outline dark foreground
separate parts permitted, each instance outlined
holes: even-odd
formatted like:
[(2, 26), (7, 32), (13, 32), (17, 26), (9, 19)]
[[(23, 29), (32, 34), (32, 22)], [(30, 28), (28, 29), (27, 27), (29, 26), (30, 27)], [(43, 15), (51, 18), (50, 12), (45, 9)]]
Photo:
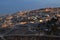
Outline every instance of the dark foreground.
[(3, 38), (0, 38), (0, 40), (60, 40), (60, 37), (52, 37), (40, 36), (7, 36)]

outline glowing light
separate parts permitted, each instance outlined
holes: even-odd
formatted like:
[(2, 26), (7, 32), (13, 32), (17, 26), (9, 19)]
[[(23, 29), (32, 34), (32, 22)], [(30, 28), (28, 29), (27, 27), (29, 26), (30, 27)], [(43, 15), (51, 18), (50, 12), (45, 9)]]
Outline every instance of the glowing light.
[(47, 22), (49, 19), (46, 19)]
[(9, 23), (9, 24), (11, 27), (15, 25), (13, 23)]
[(13, 17), (12, 16), (8, 16), (8, 17), (5, 18), (7, 19), (12, 19)]
[(8, 25), (4, 23), (3, 25), (2, 23), (2, 27), (5, 28), (8, 26)]
[(43, 20), (39, 20), (39, 22), (43, 22)]
[(1, 21), (3, 19), (1, 18), (0, 18)]
[(24, 16), (25, 13), (23, 12), (19, 12), (18, 15), (20, 16)]
[(48, 12), (50, 10), (46, 8), (45, 11)]
[(33, 21), (29, 22), (32, 23), (36, 23)]
[(27, 22), (21, 22), (18, 24), (27, 24)]
[(60, 14), (57, 14), (58, 17), (60, 17)]
[(28, 17), (28, 19), (31, 19), (31, 17)]

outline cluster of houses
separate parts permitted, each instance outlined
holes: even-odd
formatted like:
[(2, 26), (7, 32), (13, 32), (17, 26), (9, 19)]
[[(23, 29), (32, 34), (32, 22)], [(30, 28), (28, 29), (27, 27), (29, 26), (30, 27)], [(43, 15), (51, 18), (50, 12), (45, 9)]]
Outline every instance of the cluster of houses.
[[(39, 24), (40, 23), (45, 23), (52, 19), (54, 17), (55, 19), (55, 14), (58, 18), (57, 24), (59, 24), (60, 22), (60, 9), (56, 8), (52, 9), (54, 8), (44, 8), (46, 9), (41, 9), (29, 11), (23, 11), (15, 13), (15, 14), (3, 16), (0, 17), (0, 28), (11, 28), (16, 26), (17, 25), (25, 25), (30, 26), (28, 28), (31, 32), (31, 27), (32, 29), (35, 25), (37, 29), (40, 27), (37, 28), (37, 27)], [(42, 25), (41, 24), (41, 26), (42, 26)], [(34, 29), (34, 31), (35, 31), (35, 30)]]

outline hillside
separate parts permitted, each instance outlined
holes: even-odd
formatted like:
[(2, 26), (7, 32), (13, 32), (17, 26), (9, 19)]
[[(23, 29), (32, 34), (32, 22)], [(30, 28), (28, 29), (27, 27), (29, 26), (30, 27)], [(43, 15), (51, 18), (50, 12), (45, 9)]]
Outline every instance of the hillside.
[(46, 35), (44, 36), (48, 35), (52, 35), (52, 37), (55, 37), (53, 35), (56, 35), (56, 38), (59, 34), (60, 36), (60, 30), (59, 32), (60, 28), (60, 8), (45, 8), (43, 9), (39, 9), (26, 11), (22, 11), (14, 13), (14, 14), (2, 16), (0, 18), (0, 35), (2, 36), (6, 36), (7, 35), (8, 36), (21, 35), (19, 36), (26, 35), (24, 36), (29, 35), (34, 35), (34, 36), (36, 35), (39, 36), (37, 35), (41, 36), (42, 34), (42, 36)]

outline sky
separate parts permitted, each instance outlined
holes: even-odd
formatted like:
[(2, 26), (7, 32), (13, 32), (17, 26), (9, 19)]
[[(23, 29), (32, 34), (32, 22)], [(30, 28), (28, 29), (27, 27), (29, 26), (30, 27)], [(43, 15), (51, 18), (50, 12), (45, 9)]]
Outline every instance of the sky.
[(60, 0), (0, 0), (0, 14), (8, 14), (18, 12), (18, 11), (29, 10), (37, 9), (49, 7), (60, 7)]

